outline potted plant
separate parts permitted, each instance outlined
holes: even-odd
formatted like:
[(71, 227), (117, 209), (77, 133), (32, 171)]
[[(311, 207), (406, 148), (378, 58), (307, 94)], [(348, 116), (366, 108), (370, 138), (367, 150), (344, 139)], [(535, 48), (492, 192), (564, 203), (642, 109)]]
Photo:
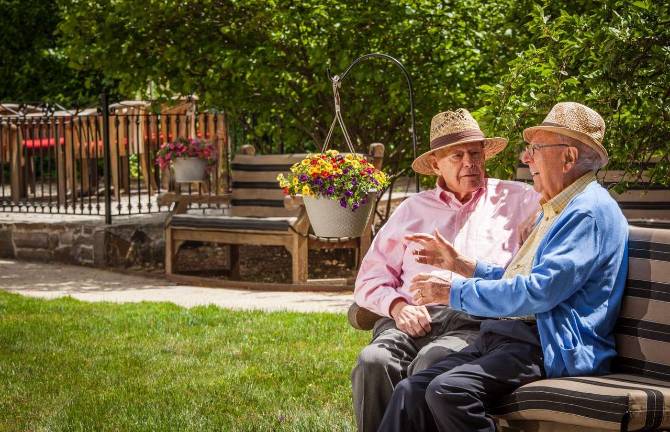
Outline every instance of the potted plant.
[(196, 138), (190, 138), (178, 137), (175, 141), (163, 144), (157, 153), (156, 162), (162, 170), (172, 166), (174, 172), (175, 182), (186, 182), (203, 181), (207, 172), (216, 164), (217, 158), (217, 152), (216, 148), (212, 143)]
[(316, 235), (322, 237), (357, 237), (361, 236), (371, 212), (375, 193), (385, 188), (389, 182), (387, 176), (367, 161), (364, 156), (355, 154), (341, 154), (335, 150), (328, 150), (324, 153), (310, 154), (299, 163), (294, 164), (290, 169), (291, 173), (286, 176), (280, 174), (277, 179), (284, 193), (291, 196), (302, 195), (310, 222)]

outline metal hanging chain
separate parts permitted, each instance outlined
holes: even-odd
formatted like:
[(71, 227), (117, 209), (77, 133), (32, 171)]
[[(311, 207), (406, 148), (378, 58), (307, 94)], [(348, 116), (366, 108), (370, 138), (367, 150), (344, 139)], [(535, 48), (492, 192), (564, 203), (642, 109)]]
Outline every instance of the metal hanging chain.
[(341, 85), (341, 81), (339, 75), (335, 75), (332, 80), (335, 110), (335, 116), (332, 122), (328, 133), (321, 150), (322, 153), (327, 150), (334, 131), (335, 125), (339, 123), (340, 128), (343, 134), (346, 143), (351, 153), (356, 153), (355, 149), (343, 120), (341, 113), (341, 109), (339, 92), (339, 88)]

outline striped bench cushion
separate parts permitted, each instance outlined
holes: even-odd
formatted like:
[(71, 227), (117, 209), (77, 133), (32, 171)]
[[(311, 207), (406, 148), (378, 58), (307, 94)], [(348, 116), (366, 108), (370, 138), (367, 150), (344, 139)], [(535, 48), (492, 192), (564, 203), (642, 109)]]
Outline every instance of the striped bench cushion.
[(205, 229), (228, 230), (238, 231), (239, 230), (262, 231), (288, 231), (291, 226), (296, 222), (297, 218), (293, 217), (272, 217), (262, 218), (213, 215), (191, 214), (179, 214), (173, 216), (170, 222), (170, 227), (175, 227), (195, 229)]
[(232, 181), (231, 214), (235, 216), (256, 217), (288, 217), (297, 216), (298, 210), (288, 210), (283, 205), (284, 195), (278, 184), (276, 178), (279, 173), (287, 174), (293, 164), (301, 161), (307, 155), (303, 154), (286, 154), (284, 155), (236, 155), (231, 163), (232, 173)]
[(626, 431), (649, 431), (670, 427), (670, 382), (641, 377), (637, 375), (616, 374), (600, 377), (577, 377), (541, 380), (521, 387), (491, 408), (491, 413), (507, 420), (522, 420), (545, 421), (607, 430)]

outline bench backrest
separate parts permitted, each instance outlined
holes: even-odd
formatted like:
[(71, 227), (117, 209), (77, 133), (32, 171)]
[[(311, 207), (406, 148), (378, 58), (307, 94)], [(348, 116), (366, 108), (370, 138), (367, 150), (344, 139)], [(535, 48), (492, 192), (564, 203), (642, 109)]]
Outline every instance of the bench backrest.
[(284, 195), (275, 177), (280, 173), (288, 174), (292, 165), (303, 160), (306, 154), (254, 155), (237, 154), (234, 158), (231, 165), (232, 191), (231, 214), (235, 216), (268, 217), (287, 217), (296, 216), (299, 210), (289, 210), (284, 207)]
[(629, 241), (629, 258), (628, 277), (620, 315), (615, 329), (618, 355), (613, 366), (615, 372), (640, 374), (659, 379), (670, 380), (670, 230), (664, 229), (635, 227), (631, 225)]

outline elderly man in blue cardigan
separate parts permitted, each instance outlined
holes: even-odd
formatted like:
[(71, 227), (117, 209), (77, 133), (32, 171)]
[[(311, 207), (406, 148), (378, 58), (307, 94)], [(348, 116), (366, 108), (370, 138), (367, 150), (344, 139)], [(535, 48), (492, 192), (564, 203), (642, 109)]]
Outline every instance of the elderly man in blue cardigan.
[(486, 412), (487, 405), (522, 385), (542, 378), (607, 373), (616, 353), (613, 331), (623, 292), (626, 275), (628, 225), (617, 204), (596, 180), (595, 172), (607, 163), (608, 155), (602, 143), (605, 127), (604, 121), (596, 112), (579, 103), (565, 102), (554, 106), (541, 125), (524, 130), (524, 139), (528, 143), (521, 160), (529, 165), (536, 190), (541, 194), (542, 213), (528, 239), (505, 269), (462, 256), (444, 239), (426, 234), (416, 234), (408, 237), (421, 245), (415, 252), (417, 261), (435, 265), (465, 277), (441, 278), (439, 272), (416, 275), (411, 286), (417, 304), (442, 303), (476, 316), (493, 318), (482, 323), (479, 337), (463, 351), (449, 355), (432, 366), (400, 382), (394, 392), (381, 424), (379, 431), (463, 431), (495, 432), (495, 422)]

